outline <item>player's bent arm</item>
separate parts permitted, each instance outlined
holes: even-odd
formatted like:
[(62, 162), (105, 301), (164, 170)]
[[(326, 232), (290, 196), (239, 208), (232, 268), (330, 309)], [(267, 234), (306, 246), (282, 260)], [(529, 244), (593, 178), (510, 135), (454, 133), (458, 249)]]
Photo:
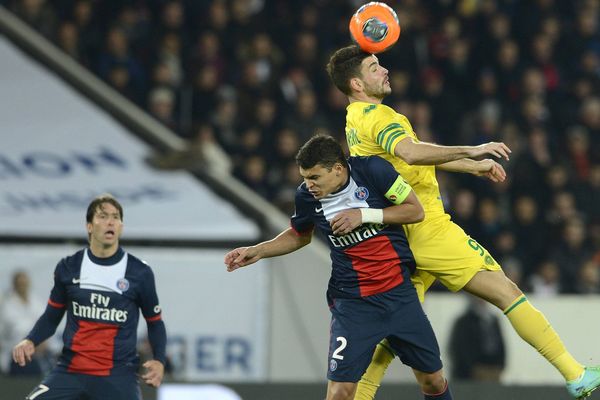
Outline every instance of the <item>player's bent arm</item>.
[(396, 181), (392, 184), (384, 195), (393, 205), (383, 209), (371, 208), (348, 209), (340, 212), (333, 217), (330, 223), (334, 235), (342, 235), (347, 234), (361, 225), (368, 223), (380, 224), (384, 223), (389, 224), (406, 224), (419, 222), (424, 219), (424, 211), (422, 206), (416, 195), (409, 184), (403, 180), (402, 176), (397, 176)]
[(424, 142), (415, 142), (412, 138), (408, 137), (398, 142), (394, 149), (394, 154), (402, 159), (409, 165), (437, 165), (447, 163), (453, 161), (471, 157), (476, 157), (487, 154), (491, 154), (497, 157), (503, 157), (507, 159), (510, 149), (503, 143), (492, 142), (476, 146), (445, 146)]
[(420, 222), (424, 219), (425, 213), (423, 208), (416, 194), (411, 189), (411, 191), (404, 201), (400, 204), (387, 207), (383, 209), (383, 223), (388, 224), (408, 224)]

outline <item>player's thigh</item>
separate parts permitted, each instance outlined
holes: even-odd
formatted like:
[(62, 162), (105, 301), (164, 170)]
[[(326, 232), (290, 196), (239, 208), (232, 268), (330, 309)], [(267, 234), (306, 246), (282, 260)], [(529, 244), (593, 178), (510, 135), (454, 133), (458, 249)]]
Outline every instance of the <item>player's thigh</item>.
[(335, 303), (331, 310), (332, 314), (331, 329), (328, 359), (329, 363), (327, 376), (330, 381), (339, 382), (358, 382), (371, 361), (377, 343), (386, 336), (385, 324), (382, 312), (372, 305), (360, 299), (336, 299)]
[(515, 299), (523, 294), (517, 285), (513, 282), (501, 271), (482, 271), (478, 273), (465, 285), (464, 290), (493, 304), (503, 310), (513, 303)]
[(85, 391), (84, 385), (76, 374), (71, 374), (64, 371), (58, 371), (54, 370), (48, 374), (49, 375), (24, 398), (27, 400), (78, 400), (84, 397)]
[(141, 400), (142, 398), (138, 378), (133, 372), (132, 374), (119, 375), (104, 377), (93, 377), (89, 386), (90, 388), (90, 396), (91, 400), (103, 400), (107, 399), (112, 400)]
[(406, 304), (392, 315), (390, 332), (387, 338), (389, 344), (392, 349), (399, 357), (403, 363), (419, 371), (427, 373), (432, 373), (441, 369), (442, 365), (439, 346), (432, 327), (420, 304), (415, 295), (415, 300)]
[[(425, 223), (417, 228), (409, 231), (409, 242), (417, 264), (417, 272), (415, 276), (415, 285), (419, 291), (420, 270), (438, 279), (450, 290), (457, 291), (463, 288), (473, 277), (476, 273), (482, 270), (501, 270), (500, 266), (487, 250), (474, 239), (467, 235), (458, 225), (447, 219), (441, 219)], [(427, 280), (423, 286), (427, 289)]]

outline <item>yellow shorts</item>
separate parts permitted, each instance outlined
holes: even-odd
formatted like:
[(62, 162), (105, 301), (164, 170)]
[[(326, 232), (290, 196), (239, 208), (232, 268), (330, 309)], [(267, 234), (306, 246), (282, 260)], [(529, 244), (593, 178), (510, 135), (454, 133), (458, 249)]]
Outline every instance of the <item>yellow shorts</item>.
[(421, 301), (423, 301), (425, 293), (433, 283), (437, 279), (450, 290), (454, 292), (461, 290), (473, 277), (476, 273), (482, 270), (496, 271), (501, 270), (500, 266), (487, 250), (464, 232), (458, 225), (451, 221), (449, 214), (442, 214), (426, 219), (420, 223), (403, 226), (408, 238), (410, 247), (414, 254), (418, 270), (413, 275), (412, 279)]

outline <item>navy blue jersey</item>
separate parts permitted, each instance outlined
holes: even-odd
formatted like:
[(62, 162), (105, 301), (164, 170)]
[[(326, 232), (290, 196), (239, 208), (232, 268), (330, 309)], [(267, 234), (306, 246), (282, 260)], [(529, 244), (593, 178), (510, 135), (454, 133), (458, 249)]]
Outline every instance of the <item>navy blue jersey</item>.
[(147, 322), (160, 321), (161, 311), (155, 287), (154, 275), (149, 266), (137, 258), (119, 248), (116, 254), (111, 257), (102, 259), (95, 257), (87, 248), (59, 261), (54, 274), (54, 284), (48, 303), (52, 308), (67, 310), (67, 320), (63, 335), (64, 347), (58, 363), (58, 368), (64, 368), (70, 372), (101, 376), (111, 375), (121, 370), (130, 370), (136, 368), (139, 361), (136, 350), (137, 340), (137, 329), (140, 309)]
[(376, 208), (381, 209), (395, 205), (384, 196), (400, 176), (390, 163), (379, 157), (371, 157), (349, 157), (349, 180), (342, 189), (319, 200), (315, 199), (304, 183), (298, 187), (295, 199), (296, 212), (291, 219), (291, 228), (300, 233), (310, 232), (315, 226), (327, 237), (331, 251), (332, 271), (328, 291), (329, 297), (362, 297), (384, 292), (403, 283), (414, 268), (414, 257), (409, 247), (402, 225), (364, 224), (348, 234), (335, 237), (330, 226), (330, 221), (338, 213), (349, 208)]

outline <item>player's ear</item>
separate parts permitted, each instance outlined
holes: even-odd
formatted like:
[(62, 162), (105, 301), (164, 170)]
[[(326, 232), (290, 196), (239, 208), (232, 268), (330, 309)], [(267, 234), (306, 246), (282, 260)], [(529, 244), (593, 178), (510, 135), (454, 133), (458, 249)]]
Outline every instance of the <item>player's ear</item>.
[(363, 88), (363, 83), (361, 79), (357, 77), (355, 77), (350, 79), (350, 87), (353, 91), (358, 92), (362, 92)]
[(336, 174), (336, 176), (338, 176), (343, 172), (344, 166), (340, 163), (336, 163), (333, 168)]

